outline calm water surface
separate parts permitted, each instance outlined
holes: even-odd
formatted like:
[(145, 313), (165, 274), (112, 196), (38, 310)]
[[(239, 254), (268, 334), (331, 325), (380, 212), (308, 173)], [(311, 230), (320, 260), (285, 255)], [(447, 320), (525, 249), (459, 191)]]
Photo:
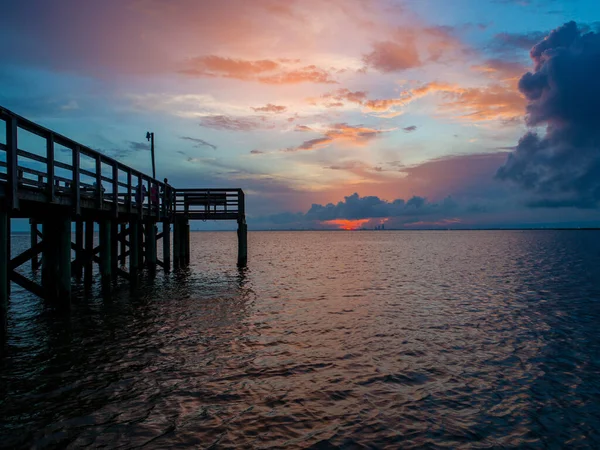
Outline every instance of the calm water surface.
[[(192, 233), (192, 264), (188, 269), (145, 281), (136, 293), (125, 284), (116, 287), (111, 299), (77, 297), (69, 314), (55, 312), (39, 300), (15, 288), (10, 309), (8, 342), (0, 359), (0, 448), (282, 448), (349, 449), (372, 448), (600, 447), (600, 231), (534, 231), (386, 232), (256, 232), (249, 235), (249, 268), (240, 271), (235, 267), (236, 241), (234, 233)], [(15, 246), (25, 246), (29, 237), (15, 237)]]

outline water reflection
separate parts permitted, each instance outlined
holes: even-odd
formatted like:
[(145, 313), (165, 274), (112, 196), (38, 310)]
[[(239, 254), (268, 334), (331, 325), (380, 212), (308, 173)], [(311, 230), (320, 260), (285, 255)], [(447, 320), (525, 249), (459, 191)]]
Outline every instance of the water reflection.
[(600, 232), (421, 232), (341, 233), (250, 233), (250, 267), (239, 269), (235, 266), (235, 235), (227, 233), (194, 233), (191, 266), (168, 275), (144, 280), (133, 291), (127, 283), (115, 286), (110, 300), (98, 294), (78, 298), (68, 314), (57, 312), (22, 292), (12, 298), (7, 354), (1, 360), (0, 447), (147, 446), (151, 448), (359, 447), (404, 448), (431, 446), (464, 447), (501, 446), (597, 447), (600, 443), (598, 366), (600, 362), (599, 306)]

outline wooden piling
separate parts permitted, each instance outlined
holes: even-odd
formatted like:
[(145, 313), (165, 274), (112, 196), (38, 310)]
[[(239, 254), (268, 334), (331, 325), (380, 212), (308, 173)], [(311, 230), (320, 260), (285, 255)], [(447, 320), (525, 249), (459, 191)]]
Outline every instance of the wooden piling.
[(74, 271), (73, 275), (79, 279), (82, 277), (83, 269), (83, 262), (85, 258), (84, 253), (84, 248), (83, 244), (84, 236), (84, 224), (82, 220), (77, 220), (75, 228), (75, 244), (76, 252), (75, 257), (78, 263), (74, 265)]
[(170, 222), (166, 220), (163, 223), (163, 256), (164, 272), (170, 272), (171, 266), (171, 245), (170, 226)]
[(9, 291), (10, 275), (9, 277), (10, 265), (10, 238), (9, 223), (10, 219), (8, 213), (5, 209), (0, 209), (0, 321), (5, 319), (8, 306)]
[(94, 239), (94, 220), (87, 220), (85, 226), (85, 247), (84, 270), (84, 285), (86, 289), (90, 289), (92, 285), (93, 281), (93, 261)]
[(136, 276), (137, 277), (139, 269), (139, 253), (140, 249), (139, 236), (139, 224), (137, 220), (131, 220), (129, 226), (130, 231), (129, 236), (129, 247), (130, 251), (129, 264), (129, 271), (133, 280)]
[(179, 268), (181, 265), (181, 221), (176, 218), (173, 225), (174, 229), (173, 230), (173, 260), (175, 268)]
[(242, 267), (247, 265), (247, 224), (243, 221), (239, 221), (238, 224), (237, 237), (238, 235), (238, 266)]
[(101, 219), (99, 225), (100, 237), (100, 270), (103, 288), (105, 288), (109, 285), (112, 278), (112, 266), (111, 249), (112, 245), (111, 240), (111, 225), (110, 221), (106, 219)]
[(56, 299), (59, 295), (58, 288), (58, 241), (61, 239), (57, 239), (61, 232), (60, 228), (57, 225), (57, 219), (46, 218), (43, 222), (42, 228), (43, 240), (44, 244), (42, 252), (42, 287), (46, 298)]
[(119, 253), (118, 255), (119, 247), (118, 234), (119, 224), (113, 218), (110, 222), (111, 230), (111, 272), (114, 276), (112, 281), (117, 281), (117, 276), (119, 265)]
[(145, 251), (144, 251), (146, 243), (144, 237), (145, 231), (143, 222), (139, 221), (137, 227), (138, 245), (139, 249), (138, 254), (138, 267), (143, 269), (145, 258)]
[(127, 257), (126, 254), (127, 224), (125, 223), (121, 223), (120, 226), (120, 236), (121, 236), (119, 244), (120, 244), (120, 248), (119, 263), (121, 267), (125, 267), (126, 265), (126, 261)]
[(149, 269), (153, 272), (156, 270), (157, 250), (156, 241), (156, 225), (153, 221), (148, 221), (145, 226), (146, 230), (146, 261)]
[(186, 218), (183, 223), (183, 233), (184, 233), (183, 237), (182, 242), (184, 246), (183, 251), (183, 258), (186, 265), (190, 263), (190, 227), (189, 222)]
[(57, 251), (58, 286), (57, 287), (58, 299), (61, 305), (66, 306), (70, 304), (71, 294), (71, 263), (72, 247), (71, 219), (68, 215), (57, 219)]
[[(32, 249), (38, 242), (38, 225), (36, 219), (30, 219), (30, 245)], [(32, 256), (31, 263), (31, 267), (34, 272), (39, 269), (41, 263), (40, 259), (37, 254)]]
[(9, 264), (10, 260), (10, 236), (9, 223), (10, 219), (7, 211), (0, 207), (0, 345), (0, 356), (3, 352), (4, 344), (7, 335), (8, 325), (8, 309), (10, 274)]

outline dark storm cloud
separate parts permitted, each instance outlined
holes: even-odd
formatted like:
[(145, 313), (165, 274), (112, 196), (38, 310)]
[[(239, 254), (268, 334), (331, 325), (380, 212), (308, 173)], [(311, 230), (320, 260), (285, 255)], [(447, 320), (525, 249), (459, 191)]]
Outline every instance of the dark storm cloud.
[(376, 196), (369, 196), (361, 197), (357, 193), (348, 196), (336, 204), (331, 203), (326, 205), (313, 204), (309, 210), (305, 215), (305, 219), (323, 221), (342, 219), (352, 220), (368, 218), (383, 218), (433, 214), (435, 213), (446, 214), (456, 210), (457, 204), (449, 197), (443, 201), (438, 203), (433, 203), (429, 202), (423, 197), (414, 196), (406, 201), (403, 199), (397, 199), (391, 202), (383, 200)]
[(530, 130), (521, 138), (517, 146), (497, 173), (499, 179), (512, 181), (536, 195), (530, 206), (551, 206), (596, 207), (600, 200), (600, 90), (600, 34), (592, 32), (582, 33), (575, 22), (569, 22), (551, 33), (531, 49), (530, 55), (535, 65), (535, 70), (524, 75), (519, 82), (519, 89), (528, 99), (526, 124), (532, 127), (546, 127), (544, 136)]

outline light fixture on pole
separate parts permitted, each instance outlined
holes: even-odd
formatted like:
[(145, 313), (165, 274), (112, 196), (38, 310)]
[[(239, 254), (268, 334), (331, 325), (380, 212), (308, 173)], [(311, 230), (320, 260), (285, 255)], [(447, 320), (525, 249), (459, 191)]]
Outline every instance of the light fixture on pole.
[(151, 142), (151, 148), (152, 168), (152, 175), (154, 179), (156, 179), (155, 162), (154, 141), (154, 133), (152, 132), (147, 132), (146, 139)]

